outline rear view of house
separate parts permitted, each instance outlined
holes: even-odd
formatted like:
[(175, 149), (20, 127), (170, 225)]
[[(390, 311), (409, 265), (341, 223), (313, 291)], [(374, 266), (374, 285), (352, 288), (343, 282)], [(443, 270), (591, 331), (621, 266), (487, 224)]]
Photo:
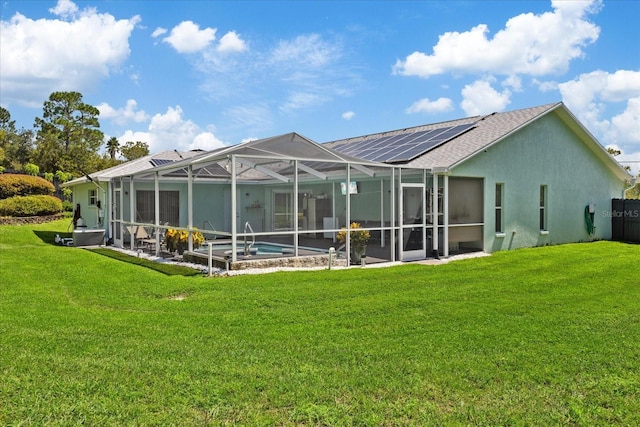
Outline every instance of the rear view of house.
[(625, 187), (631, 177), (578, 121), (561, 102), (532, 108), (465, 119), (333, 142), (331, 146), (355, 156), (375, 157), (370, 148), (375, 140), (381, 140), (392, 135), (413, 134), (427, 130), (450, 132), (456, 128), (465, 130), (449, 139), (442, 138), (415, 157), (401, 162), (391, 160), (393, 164), (407, 168), (425, 169), (433, 175), (433, 194), (438, 191), (438, 200), (429, 194), (430, 182), (425, 182), (430, 203), (435, 206), (437, 202), (441, 220), (437, 225), (441, 254), (467, 247), (491, 252), (508, 249), (611, 238), (611, 224), (609, 212), (612, 198), (623, 197)]
[[(286, 248), (274, 255), (297, 257), (315, 251), (326, 253), (331, 246), (340, 248), (335, 236), (343, 228), (350, 230), (354, 221), (369, 232), (367, 257), (376, 260), (413, 260), (471, 250), (496, 251), (525, 247), (611, 238), (611, 220), (607, 214), (612, 198), (621, 198), (630, 176), (560, 102), (521, 110), (486, 115), (345, 139), (319, 144), (294, 132), (206, 152), (143, 159), (134, 165), (124, 164), (68, 183), (83, 211), (98, 210), (86, 220), (90, 227), (103, 227), (115, 245), (134, 247), (126, 232), (131, 227), (144, 227), (159, 236), (166, 228), (203, 231), (209, 240), (226, 240), (225, 255), (232, 263), (249, 256), (271, 256), (241, 249), (260, 240), (266, 246), (278, 243)], [(347, 258), (351, 244), (348, 237), (342, 248)], [(102, 207), (96, 209), (92, 194), (100, 197)]]

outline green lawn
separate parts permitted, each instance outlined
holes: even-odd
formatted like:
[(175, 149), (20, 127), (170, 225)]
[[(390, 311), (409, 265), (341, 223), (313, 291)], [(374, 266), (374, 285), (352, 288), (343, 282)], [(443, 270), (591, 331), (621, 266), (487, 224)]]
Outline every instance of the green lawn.
[(0, 227), (0, 425), (477, 425), (640, 425), (640, 245), (600, 242), (511, 251), (437, 266), (409, 265), (388, 268), (279, 273), (218, 278), (170, 275), (82, 249), (51, 245), (56, 232), (66, 231), (68, 220), (36, 226)]

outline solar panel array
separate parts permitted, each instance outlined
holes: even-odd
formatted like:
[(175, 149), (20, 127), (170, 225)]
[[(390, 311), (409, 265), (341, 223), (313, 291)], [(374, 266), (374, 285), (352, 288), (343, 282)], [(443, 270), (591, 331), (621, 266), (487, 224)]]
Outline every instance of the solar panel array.
[(357, 142), (340, 144), (332, 148), (335, 150), (354, 157), (372, 161), (393, 163), (409, 161), (441, 145), (474, 127), (476, 125), (472, 123), (435, 129), (395, 135), (372, 138)]
[(151, 159), (150, 162), (151, 163), (153, 167), (155, 167), (168, 164), (174, 162), (174, 160), (166, 159), (161, 159), (153, 158), (155, 159)]

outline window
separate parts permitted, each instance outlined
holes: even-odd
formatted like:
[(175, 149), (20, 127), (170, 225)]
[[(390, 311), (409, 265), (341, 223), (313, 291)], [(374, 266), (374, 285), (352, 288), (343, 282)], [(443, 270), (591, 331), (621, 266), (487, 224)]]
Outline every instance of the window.
[(93, 206), (97, 205), (97, 189), (90, 189), (89, 191), (88, 189), (88, 194), (89, 206)]
[[(160, 191), (160, 223), (163, 224), (167, 223), (174, 226), (179, 226), (179, 191)], [(137, 190), (136, 196), (137, 221), (151, 224), (155, 223), (155, 199), (154, 201), (155, 192), (146, 190)]]
[(547, 231), (548, 224), (547, 223), (547, 201), (548, 197), (547, 192), (547, 185), (541, 185), (540, 188), (539, 216), (540, 226), (540, 231)]
[(504, 233), (503, 207), (503, 198), (504, 190), (503, 192), (504, 183), (496, 183), (495, 190), (495, 233)]

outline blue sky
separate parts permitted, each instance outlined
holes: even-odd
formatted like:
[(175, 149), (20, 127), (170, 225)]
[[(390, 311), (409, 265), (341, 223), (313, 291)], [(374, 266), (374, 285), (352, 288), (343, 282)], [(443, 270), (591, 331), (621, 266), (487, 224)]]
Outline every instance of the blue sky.
[[(31, 128), (35, 117), (42, 115), (42, 105), (52, 91), (80, 91), (86, 102), (99, 108), (102, 131), (122, 141), (146, 141), (154, 153), (167, 149), (208, 149), (294, 131), (318, 142), (562, 101), (603, 145), (622, 149), (621, 161), (640, 161), (640, 1), (133, 1), (20, 1), (1, 2), (0, 55), (0, 104), (9, 110), (19, 127)], [(629, 163), (637, 173), (640, 163)]]

